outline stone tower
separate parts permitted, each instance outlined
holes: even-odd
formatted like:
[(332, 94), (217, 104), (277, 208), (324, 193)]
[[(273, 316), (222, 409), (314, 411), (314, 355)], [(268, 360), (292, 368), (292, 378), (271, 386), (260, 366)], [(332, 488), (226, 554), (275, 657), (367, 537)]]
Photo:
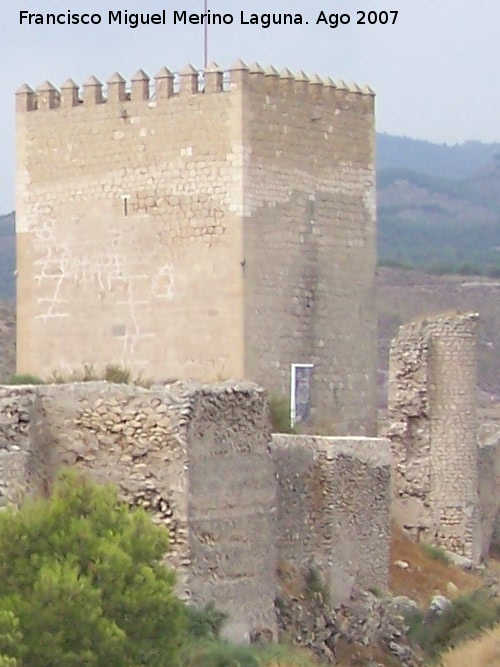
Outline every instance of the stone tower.
[(268, 68), (237, 63), (225, 73), (215, 63), (199, 74), (191, 65), (176, 76), (163, 67), (152, 82), (140, 69), (128, 84), (118, 73), (109, 78), (106, 88), (93, 76), (83, 84), (83, 92), (71, 79), (57, 89), (47, 81), (35, 91), (25, 84), (17, 93), (17, 243), (18, 371), (47, 376), (56, 371), (67, 374), (89, 363), (97, 369), (114, 362), (153, 379), (190, 378), (208, 382), (228, 377), (254, 380), (272, 391), (290, 396), (292, 364), (312, 365), (310, 391), (311, 419), (333, 427), (336, 434), (375, 434), (375, 304), (374, 94), (369, 88)]
[(478, 460), (476, 394), (477, 380), (477, 313), (448, 314), (410, 323), (401, 327), (391, 346), (388, 408), (390, 424), (387, 435), (391, 439), (394, 458), (394, 488), (393, 515), (396, 521), (415, 537), (466, 556), (477, 563), (481, 549), (481, 534), (478, 487)]

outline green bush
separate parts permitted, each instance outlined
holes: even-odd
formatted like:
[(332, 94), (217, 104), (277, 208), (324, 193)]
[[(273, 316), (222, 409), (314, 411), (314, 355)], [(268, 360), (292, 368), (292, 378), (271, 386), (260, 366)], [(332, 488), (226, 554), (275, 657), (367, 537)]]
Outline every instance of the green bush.
[(120, 501), (115, 488), (96, 485), (71, 471), (60, 478), (50, 499), (31, 501), (19, 510), (8, 508), (0, 514), (0, 610), (8, 614), (14, 631), (18, 628), (23, 638), (5, 647), (4, 636), (13, 634), (4, 631), (0, 614), (0, 655), (19, 660), (20, 665), (43, 667), (103, 667), (172, 667), (176, 666), (180, 645), (185, 636), (186, 618), (185, 606), (174, 595), (174, 572), (160, 563), (168, 547), (168, 534), (165, 529), (154, 525), (144, 511), (131, 511)]
[(37, 376), (29, 374), (14, 374), (7, 380), (6, 385), (37, 385), (44, 384), (43, 380)]
[(272, 428), (274, 433), (296, 433), (295, 429), (291, 425), (290, 404), (286, 397), (271, 393), (268, 397), (268, 401), (270, 409)]
[(217, 641), (189, 642), (182, 647), (180, 658), (180, 664), (184, 667), (261, 667), (262, 663), (258, 659), (255, 650), (248, 646), (238, 646), (230, 644), (221, 640)]
[(13, 613), (4, 610), (0, 610), (0, 667), (19, 667), (19, 659), (13, 655), (24, 656), (24, 651), (17, 648), (22, 645), (22, 635), (19, 629), (19, 619), (15, 617)]
[(453, 648), (465, 640), (475, 637), (483, 630), (491, 627), (500, 621), (500, 605), (480, 590), (470, 595), (463, 595), (451, 602), (451, 606), (440, 615), (427, 622), (421, 612), (415, 612), (406, 619), (410, 628), (409, 636), (411, 640), (417, 643), (423, 650), (429, 659), (434, 659), (446, 649)]
[(423, 542), (420, 545), (423, 553), (428, 557), (434, 560), (438, 560), (447, 564), (450, 564), (450, 558), (446, 552), (442, 548)]
[(84, 364), (81, 371), (73, 371), (68, 375), (64, 375), (57, 371), (53, 372), (49, 380), (56, 384), (63, 384), (75, 382), (84, 382), (105, 381), (118, 384), (133, 384), (140, 387), (149, 388), (154, 384), (153, 380), (148, 378), (143, 377), (141, 372), (135, 379), (130, 370), (117, 364), (110, 364), (105, 367), (103, 371), (97, 372), (92, 364)]
[(319, 571), (315, 566), (311, 566), (308, 570), (305, 577), (304, 588), (306, 594), (312, 596), (319, 593), (327, 603), (328, 599), (328, 592)]
[(127, 369), (118, 365), (112, 364), (106, 366), (104, 374), (104, 378), (106, 381), (114, 383), (129, 384), (131, 380), (131, 372)]
[(212, 601), (202, 608), (191, 606), (187, 606), (187, 631), (189, 638), (197, 640), (202, 639), (217, 639), (220, 635), (221, 630), (228, 617), (227, 615), (216, 608)]
[(277, 667), (281, 665), (288, 667), (312, 667), (317, 663), (311, 655), (302, 650), (293, 648), (286, 645), (273, 645), (263, 648), (259, 648), (251, 646), (236, 646), (220, 640), (216, 641), (196, 642), (182, 647), (180, 663), (181, 667)]

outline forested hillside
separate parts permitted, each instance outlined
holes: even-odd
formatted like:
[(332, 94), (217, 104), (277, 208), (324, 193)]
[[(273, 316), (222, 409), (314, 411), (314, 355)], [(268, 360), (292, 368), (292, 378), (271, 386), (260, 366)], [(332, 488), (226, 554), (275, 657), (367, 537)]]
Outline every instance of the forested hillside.
[(500, 276), (500, 159), (496, 158), (474, 175), (460, 180), (452, 180), (404, 169), (383, 170), (378, 173), (378, 213), (379, 261), (382, 265), (421, 269), (435, 273), (477, 274), (491, 276)]
[(468, 141), (462, 144), (457, 144), (450, 146), (443, 144), (436, 144), (425, 141), (379, 133), (377, 137), (377, 168), (379, 172), (386, 169), (407, 169), (449, 179), (462, 179), (471, 176), (493, 161), (495, 156), (500, 153), (500, 143), (485, 144), (478, 141)]
[(383, 265), (423, 270), (433, 273), (476, 274), (494, 277), (500, 276), (500, 144), (484, 144), (474, 141), (455, 146), (439, 145), (407, 138), (380, 134), (377, 137), (377, 167), (379, 263)]

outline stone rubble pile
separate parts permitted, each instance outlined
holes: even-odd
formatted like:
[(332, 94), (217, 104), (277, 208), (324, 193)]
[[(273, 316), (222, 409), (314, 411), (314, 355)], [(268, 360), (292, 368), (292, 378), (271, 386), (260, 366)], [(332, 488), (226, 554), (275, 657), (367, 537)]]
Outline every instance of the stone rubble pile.
[(372, 650), (373, 660), (369, 663), (375, 667), (381, 664), (377, 658), (380, 654), (391, 655), (395, 665), (402, 667), (420, 667), (421, 661), (409, 643), (407, 636), (408, 629), (401, 614), (393, 608), (391, 599), (380, 599), (370, 592), (356, 591), (349, 603), (331, 607), (319, 592), (308, 595), (282, 595), (277, 600), (278, 625), (280, 637), (289, 641), (298, 646), (310, 649), (322, 660), (334, 664), (338, 661), (340, 653), (348, 644), (353, 655), (358, 650), (365, 656)]

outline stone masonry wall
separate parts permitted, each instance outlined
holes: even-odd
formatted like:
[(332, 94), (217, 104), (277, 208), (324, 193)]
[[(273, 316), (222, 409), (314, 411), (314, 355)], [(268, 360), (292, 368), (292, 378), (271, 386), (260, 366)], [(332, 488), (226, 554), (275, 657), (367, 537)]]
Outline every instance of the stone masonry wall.
[(188, 585), (193, 600), (199, 603), (213, 598), (219, 607), (229, 608), (232, 612), (225, 630), (230, 636), (240, 637), (248, 633), (248, 628), (268, 628), (274, 631), (276, 621), (273, 604), (276, 591), (277, 557), (276, 544), (276, 488), (274, 466), (269, 447), (271, 436), (269, 415), (262, 393), (241, 388), (230, 393), (230, 400), (222, 401), (208, 389), (207, 394), (200, 390), (194, 398), (187, 433), (189, 458), (188, 529), (191, 564)]
[(178, 593), (200, 605), (213, 599), (231, 618), (226, 630), (228, 637), (244, 642), (255, 628), (265, 627), (276, 633), (274, 608), (276, 567), (275, 545), (275, 477), (269, 446), (270, 438), (264, 393), (253, 385), (207, 386), (180, 384), (146, 390), (127, 386), (102, 383), (79, 384), (16, 388), (0, 387), (0, 462), (2, 466), (1, 491), (8, 502), (19, 502), (24, 492), (35, 491), (32, 473), (49, 489), (59, 468), (63, 466), (74, 466), (90, 472), (98, 481), (115, 483), (126, 501), (132, 506), (141, 505), (151, 512), (154, 520), (169, 530), (172, 548), (166, 559), (178, 572)]
[(485, 557), (489, 555), (499, 556), (500, 552), (500, 421), (496, 411), (486, 408), (478, 409), (478, 482), (481, 518), (481, 555)]
[(498, 556), (500, 552), (500, 432), (478, 444), (478, 482), (481, 528), (481, 556), (487, 558), (491, 552)]
[(225, 74), (214, 64), (200, 75), (189, 65), (176, 77), (164, 68), (155, 76), (154, 87), (141, 69), (132, 79), (130, 89), (118, 73), (108, 79), (106, 91), (94, 76), (83, 84), (83, 94), (72, 80), (57, 89), (46, 81), (35, 91), (24, 85), (17, 93), (17, 194), (16, 211), (18, 272), (18, 370), (48, 377), (57, 370), (66, 375), (88, 363), (100, 368), (115, 363), (158, 380), (174, 378), (208, 381), (244, 377), (288, 397), (291, 363), (313, 363), (312, 416), (317, 425), (325, 424), (337, 434), (375, 435), (375, 278), (374, 97), (371, 89), (306, 75), (247, 66), (239, 61)]
[(417, 540), (422, 534), (425, 540), (432, 540), (433, 517), (430, 501), (431, 486), (430, 437), (430, 427), (428, 397), (428, 344), (423, 323), (417, 322), (400, 327), (399, 335), (393, 342), (390, 353), (388, 410), (382, 435), (386, 435), (392, 442), (394, 491), (393, 514), (395, 519), (401, 525)]
[(243, 143), (251, 147), (251, 153), (245, 152), (244, 223), (243, 242), (245, 266), (245, 372), (248, 377), (283, 395), (288, 395), (290, 388), (290, 364), (295, 363), (312, 363), (312, 416), (317, 425), (327, 426), (334, 435), (376, 435), (375, 410), (376, 311), (374, 293), (376, 258), (376, 224), (374, 154), (375, 140), (373, 91), (301, 74), (294, 76), (286, 70), (279, 75), (273, 68), (263, 70), (254, 65), (247, 76), (248, 84), (243, 91)]
[(414, 322), (402, 327), (391, 348), (389, 388), (389, 425), (385, 434), (391, 439), (394, 456), (394, 514), (399, 523), (415, 536), (478, 561), (481, 552), (478, 481), (476, 398), (476, 342), (475, 331), (476, 315), (444, 315), (428, 321)]
[(23, 497), (33, 492), (41, 491), (43, 487), (40, 466), (41, 465), (36, 446), (36, 440), (33, 429), (36, 393), (33, 388), (0, 387), (0, 508), (10, 504), (18, 504)]
[(348, 600), (354, 583), (366, 589), (387, 587), (389, 560), (391, 509), (391, 462), (389, 442), (384, 439), (273, 435), (273, 454), (276, 464), (278, 484), (278, 547), (280, 567), (290, 566), (306, 575), (311, 568), (319, 572), (334, 602), (338, 603)]
[(48, 377), (56, 370), (66, 375), (88, 363), (98, 368), (115, 363), (158, 380), (196, 378), (202, 381), (243, 377), (242, 242), (241, 221), (242, 183), (241, 94), (237, 87), (223, 91), (221, 72), (206, 73), (205, 93), (199, 91), (199, 74), (190, 66), (181, 73), (175, 90), (173, 74), (164, 68), (156, 76), (153, 97), (148, 76), (140, 70), (132, 79), (130, 93), (124, 79), (115, 73), (107, 82), (106, 97), (101, 83), (93, 76), (84, 83), (82, 99), (77, 85), (69, 80), (58, 90), (47, 81), (34, 93), (25, 85), (17, 94), (17, 189), (16, 212), (17, 250), (17, 370)]

